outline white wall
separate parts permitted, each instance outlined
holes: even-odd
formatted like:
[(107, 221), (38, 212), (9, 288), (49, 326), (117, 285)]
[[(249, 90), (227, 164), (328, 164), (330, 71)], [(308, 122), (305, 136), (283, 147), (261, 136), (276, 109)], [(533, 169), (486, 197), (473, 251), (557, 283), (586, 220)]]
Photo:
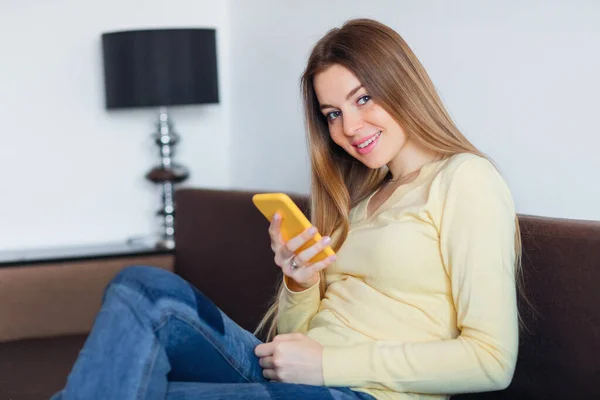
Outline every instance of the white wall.
[(74, 0), (0, 1), (0, 47), (1, 171), (0, 198), (0, 250), (110, 242), (149, 233), (158, 227), (153, 214), (160, 204), (159, 190), (143, 178), (158, 158), (150, 139), (155, 117), (154, 110), (105, 111), (99, 34), (110, 30), (177, 26), (217, 27), (221, 104), (173, 109), (177, 129), (183, 138), (175, 159), (190, 168), (192, 175), (186, 186), (308, 192), (309, 179), (298, 80), (311, 47), (326, 31), (349, 18), (363, 16), (378, 19), (400, 31), (424, 63), (456, 121), (473, 142), (496, 159), (511, 186), (520, 212), (544, 215), (600, 220), (600, 189), (598, 184), (600, 133), (595, 119), (600, 102), (600, 2), (592, 0), (508, 1), (500, 2), (426, 0), (328, 1), (222, 0), (125, 1), (79, 2)]
[(597, 120), (600, 88), (600, 2), (592, 0), (562, 0), (540, 1), (509, 0), (498, 2), (467, 0), (452, 2), (441, 0), (414, 1), (402, 0), (346, 1), (339, 0), (291, 2), (255, 0), (231, 2), (237, 6), (231, 8), (232, 74), (235, 91), (232, 110), (233, 170), (232, 182), (235, 187), (307, 192), (309, 183), (303, 124), (299, 100), (298, 81), (308, 54), (315, 41), (329, 29), (352, 17), (371, 17), (388, 24), (401, 33), (426, 67), (458, 125), (471, 140), (497, 162), (512, 188), (519, 212), (542, 215), (600, 220), (600, 131)]
[(149, 234), (158, 227), (153, 213), (160, 207), (160, 190), (143, 177), (158, 161), (158, 152), (149, 135), (154, 131), (156, 110), (105, 111), (100, 38), (101, 33), (114, 30), (165, 27), (217, 27), (221, 105), (191, 106), (172, 110), (177, 130), (182, 137), (175, 160), (191, 168), (191, 177), (185, 185), (211, 187), (227, 187), (230, 183), (230, 147), (229, 65), (229, 29), (228, 2), (201, 0), (147, 0), (143, 2), (116, 0), (93, 1), (59, 0), (0, 1), (0, 25), (3, 33), (0, 37), (0, 104), (1, 116), (0, 133), (2, 148), (0, 159), (0, 249), (12, 249), (112, 242), (133, 236)]

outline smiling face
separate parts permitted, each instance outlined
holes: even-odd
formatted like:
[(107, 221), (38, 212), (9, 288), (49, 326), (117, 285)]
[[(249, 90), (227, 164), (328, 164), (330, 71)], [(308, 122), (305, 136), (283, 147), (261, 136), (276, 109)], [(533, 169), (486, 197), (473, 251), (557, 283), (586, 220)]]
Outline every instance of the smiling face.
[(405, 133), (400, 125), (379, 105), (374, 101), (355, 75), (345, 67), (338, 65), (333, 65), (314, 77), (314, 88), (322, 113), (327, 118), (330, 135), (333, 141), (348, 153), (369, 168), (376, 169), (388, 164), (396, 158), (408, 141)]

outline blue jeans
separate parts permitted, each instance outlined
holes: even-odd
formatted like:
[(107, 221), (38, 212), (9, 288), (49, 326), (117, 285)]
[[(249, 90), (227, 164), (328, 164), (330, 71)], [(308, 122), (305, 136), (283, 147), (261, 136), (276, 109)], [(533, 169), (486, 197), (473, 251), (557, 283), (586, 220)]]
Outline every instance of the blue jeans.
[(331, 388), (319, 386), (267, 382), (253, 350), (260, 342), (255, 336), (239, 327), (193, 286), (175, 274), (153, 267), (136, 266), (127, 268), (118, 274), (106, 289), (102, 306), (89, 336), (68, 378), (65, 388), (54, 396), (52, 400), (91, 399), (145, 400), (151, 399), (187, 400), (192, 399), (316, 399), (343, 400), (374, 399), (369, 395), (353, 391), (348, 388)]

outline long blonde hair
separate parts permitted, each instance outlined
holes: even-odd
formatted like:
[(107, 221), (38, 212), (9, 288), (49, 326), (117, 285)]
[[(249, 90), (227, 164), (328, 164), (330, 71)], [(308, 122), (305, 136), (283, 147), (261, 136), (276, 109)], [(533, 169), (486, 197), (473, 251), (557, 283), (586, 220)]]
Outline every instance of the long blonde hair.
[[(385, 109), (403, 128), (408, 138), (446, 157), (459, 153), (469, 153), (486, 157), (463, 136), (450, 117), (425, 70), (413, 52), (399, 34), (387, 26), (370, 19), (355, 19), (347, 22), (340, 28), (332, 29), (314, 46), (301, 79), (308, 147), (311, 160), (311, 187), (310, 200), (311, 220), (322, 235), (330, 235), (337, 230), (332, 246), (335, 251), (339, 250), (348, 235), (350, 209), (380, 187), (385, 180), (387, 169), (377, 170), (368, 168), (356, 160), (333, 142), (330, 136), (326, 119), (321, 112), (313, 84), (314, 77), (334, 64), (340, 65), (353, 72), (375, 102)], [(272, 305), (255, 331), (260, 333), (268, 324), (267, 340), (271, 339), (276, 333), (279, 296), (284, 288), (282, 282)], [(515, 249), (517, 257), (517, 276), (520, 277), (521, 242), (518, 220), (516, 220)], [(325, 272), (320, 271), (321, 298), (326, 290)]]

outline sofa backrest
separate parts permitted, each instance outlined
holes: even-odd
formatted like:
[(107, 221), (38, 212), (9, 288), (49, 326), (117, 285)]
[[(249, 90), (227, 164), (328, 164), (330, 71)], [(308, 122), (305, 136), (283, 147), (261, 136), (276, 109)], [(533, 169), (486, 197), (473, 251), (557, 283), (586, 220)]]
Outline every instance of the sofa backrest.
[(531, 305), (521, 300), (521, 314), (524, 320), (521, 336), (521, 344), (516, 373), (510, 388), (511, 399), (520, 395), (524, 398), (557, 399), (585, 399), (600, 398), (600, 385), (597, 380), (600, 376), (600, 222), (525, 216), (520, 216), (523, 247), (523, 270), (525, 282), (525, 293)]
[[(229, 316), (244, 328), (253, 331), (258, 324), (274, 297), (281, 275), (274, 261), (268, 234), (269, 223), (255, 207), (251, 200), (253, 193), (244, 192), (189, 189), (181, 189), (176, 192), (176, 234), (175, 269), (178, 274), (195, 285)], [(306, 199), (300, 196), (290, 196), (302, 209), (306, 211)]]
[[(523, 269), (526, 286), (525, 291), (531, 306), (521, 300), (521, 311), (525, 324), (521, 336), (521, 344), (517, 368), (512, 384), (506, 391), (493, 393), (455, 396), (464, 399), (580, 399), (600, 398), (600, 386), (595, 379), (600, 378), (600, 250), (600, 222), (580, 221), (529, 216), (520, 216), (523, 246)], [(254, 329), (273, 298), (276, 285), (281, 278), (274, 262), (267, 231), (268, 222), (254, 207), (251, 200), (253, 193), (194, 189), (180, 189), (176, 194), (177, 209), (176, 220), (176, 272), (199, 288), (236, 322), (248, 330)], [(291, 196), (304, 211), (308, 208), (307, 198), (303, 196)]]

